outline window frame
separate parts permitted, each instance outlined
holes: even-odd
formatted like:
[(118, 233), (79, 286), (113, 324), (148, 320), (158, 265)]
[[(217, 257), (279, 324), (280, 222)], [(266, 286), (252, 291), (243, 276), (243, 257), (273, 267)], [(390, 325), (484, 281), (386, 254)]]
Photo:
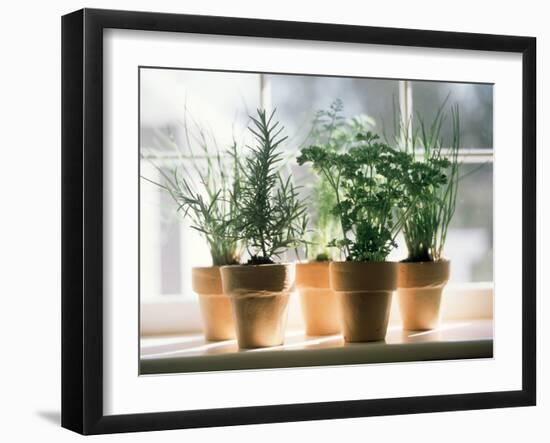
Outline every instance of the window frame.
[[(198, 299), (191, 294), (185, 294), (185, 281), (181, 280), (181, 290), (180, 294), (163, 293), (160, 273), (151, 278), (158, 281), (152, 284), (159, 289), (154, 293), (141, 291), (142, 302), (148, 306), (156, 301), (161, 305), (165, 305), (167, 299), (181, 298), (183, 304), (192, 303), (190, 311), (198, 311)], [(400, 113), (403, 117), (403, 121), (414, 121), (413, 80), (398, 80), (398, 102)], [(494, 147), (473, 147), (460, 149), (458, 156), (459, 161), (464, 164), (471, 164), (494, 163)], [(259, 79), (258, 83), (260, 106), (268, 110), (272, 110), (272, 84), (270, 76), (262, 73), (258, 73)], [(163, 153), (155, 156), (155, 162), (160, 166), (171, 163), (172, 161), (195, 157)], [(492, 286), (491, 280), (484, 282), (468, 282), (452, 283), (465, 290), (469, 283), (475, 284), (482, 283), (487, 287)], [(180, 238), (184, 238), (185, 232), (189, 227), (184, 223), (180, 223)], [(143, 312), (145, 316), (160, 309), (145, 308)], [(196, 327), (198, 319), (189, 319), (191, 327)], [(160, 214), (155, 214), (159, 219), (155, 226), (160, 231)], [(408, 137), (412, 137), (412, 125), (407, 125), (409, 129)], [(142, 159), (147, 160), (153, 158), (146, 155)], [(159, 231), (154, 236), (161, 236)], [(144, 148), (149, 151), (149, 146)], [(140, 150), (145, 147), (140, 146)]]

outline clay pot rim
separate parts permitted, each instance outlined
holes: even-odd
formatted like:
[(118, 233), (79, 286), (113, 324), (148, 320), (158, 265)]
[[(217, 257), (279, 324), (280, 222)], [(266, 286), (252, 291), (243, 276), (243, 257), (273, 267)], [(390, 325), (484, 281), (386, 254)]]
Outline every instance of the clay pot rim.
[(392, 261), (388, 260), (389, 261), (330, 261), (329, 263), (337, 266), (340, 265), (365, 265), (372, 264), (376, 265), (387, 264), (397, 265), (403, 262), (396, 261)]
[(450, 264), (452, 260), (444, 258), (436, 261), (421, 261), (417, 262), (407, 261), (402, 261), (396, 262), (402, 265), (427, 265), (442, 264), (446, 263)]
[(338, 262), (332, 262), (330, 268), (330, 287), (337, 292), (392, 292), (397, 289), (398, 267), (398, 262), (392, 261), (365, 261), (361, 262), (349, 261), (340, 261)]
[(293, 262), (287, 263), (279, 263), (255, 265), (234, 265), (222, 266), (220, 270), (222, 278), (222, 288), (228, 295), (233, 296), (235, 292), (239, 293), (248, 292), (265, 293), (263, 294), (271, 293), (290, 292), (294, 290), (295, 286), (295, 278), (296, 268)]
[(296, 287), (299, 289), (330, 289), (330, 261), (314, 261), (308, 262), (296, 263)]
[(398, 273), (398, 289), (406, 290), (425, 289), (441, 287), (445, 286), (450, 279), (451, 261), (446, 259), (430, 262), (400, 262)]
[(212, 265), (210, 266), (194, 266), (190, 269), (195, 270), (206, 270), (211, 269), (218, 268), (218, 269), (222, 267), (223, 266), (217, 265)]
[(328, 261), (315, 261), (297, 262), (295, 263), (296, 267), (301, 266), (305, 267), (308, 266), (328, 266), (334, 261), (330, 260)]
[(207, 294), (211, 295), (216, 294), (223, 294), (221, 279), (221, 271), (219, 267), (215, 266), (209, 267), (192, 267), (191, 274), (192, 284), (191, 284), (193, 291), (199, 294)]
[(300, 260), (302, 261), (297, 261), (293, 263), (300, 264), (311, 264), (320, 263), (318, 264), (329, 263), (333, 262), (336, 260)]
[(255, 264), (243, 264), (229, 265), (225, 265), (219, 266), (220, 270), (222, 268), (244, 268), (248, 269), (265, 267), (282, 266), (289, 266), (296, 265), (296, 263), (294, 262), (286, 262), (282, 263), (270, 263), (254, 265)]

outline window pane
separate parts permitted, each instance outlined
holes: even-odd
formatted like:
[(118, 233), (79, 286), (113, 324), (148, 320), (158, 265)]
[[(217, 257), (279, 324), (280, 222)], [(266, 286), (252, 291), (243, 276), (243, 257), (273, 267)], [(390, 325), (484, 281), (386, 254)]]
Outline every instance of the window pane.
[[(160, 176), (156, 174), (151, 162), (170, 174), (175, 166), (182, 167), (180, 156), (202, 155), (199, 138), (204, 136), (209, 152), (214, 153), (217, 149), (224, 150), (230, 147), (234, 139), (241, 140), (246, 133), (248, 115), (259, 106), (260, 88), (260, 75), (254, 74), (162, 69), (141, 69), (140, 74), (140, 154), (147, 158), (142, 161), (142, 174), (148, 178), (159, 180)], [(144, 296), (160, 294), (191, 294), (191, 266), (210, 265), (210, 256), (207, 246), (201, 237), (177, 211), (177, 207), (170, 196), (149, 183), (142, 181), (141, 206), (142, 219), (148, 219), (141, 227), (141, 257), (157, 257), (153, 269), (151, 261), (146, 258), (142, 266), (149, 266), (148, 271), (141, 273)], [(154, 221), (142, 214), (157, 214)]]
[(445, 251), (445, 255), (450, 258), (457, 257), (453, 262), (451, 280), (457, 282), (480, 281), (493, 281), (493, 163), (484, 164), (468, 164), (461, 167), (461, 178), (457, 200), (456, 211), (450, 226)]
[[(462, 148), (493, 148), (493, 86), (484, 84), (453, 83), (443, 82), (412, 81), (413, 113), (420, 113), (428, 123), (432, 120), (438, 109), (448, 96), (448, 105), (459, 104), (462, 131)], [(450, 125), (445, 125), (442, 136), (448, 141), (450, 136)]]
[(160, 192), (160, 203), (162, 210), (160, 225), (161, 238), (160, 245), (160, 254), (162, 274), (161, 285), (161, 293), (166, 294), (176, 294), (180, 293), (182, 289), (181, 282), (181, 267), (180, 244), (180, 220), (175, 214), (175, 209), (174, 204), (170, 196), (164, 192)]
[(153, 148), (169, 151), (174, 148), (170, 142), (176, 142), (179, 148), (189, 149), (185, 128), (185, 123), (191, 126), (198, 124), (221, 146), (228, 146), (246, 130), (249, 114), (259, 106), (259, 86), (260, 78), (259, 74), (162, 69), (142, 69), (140, 76), (141, 94), (140, 98), (141, 144), (142, 149)]
[(272, 102), (289, 133), (294, 135), (294, 144), (299, 144), (307, 135), (316, 112), (321, 109), (326, 110), (337, 99), (342, 100), (344, 107), (343, 117), (351, 117), (363, 114), (374, 120), (374, 130), (380, 133), (387, 132), (390, 136), (393, 125), (393, 102), (398, 103), (399, 97), (399, 90), (398, 81), (390, 80), (334, 77), (324, 77), (289, 75), (265, 75), (271, 85)]

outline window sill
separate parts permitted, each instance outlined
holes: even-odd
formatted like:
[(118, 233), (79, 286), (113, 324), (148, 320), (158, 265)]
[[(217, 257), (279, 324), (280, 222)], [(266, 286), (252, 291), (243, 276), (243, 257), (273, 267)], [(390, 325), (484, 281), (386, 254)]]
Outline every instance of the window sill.
[(299, 331), (291, 331), (287, 334), (284, 346), (251, 350), (239, 350), (235, 340), (216, 342), (207, 342), (201, 334), (184, 334), (141, 338), (140, 374), (153, 374), (231, 370), (317, 366), (352, 364), (383, 363), (438, 360), (482, 358), (493, 358), (493, 321), (488, 319), (465, 321), (446, 321), (438, 329), (430, 331), (403, 331), (399, 325), (390, 325), (384, 342), (345, 344), (341, 335), (322, 337), (308, 337)]
[[(202, 331), (201, 315), (197, 296), (192, 293), (184, 295), (161, 295), (147, 299), (142, 299), (140, 306), (140, 336), (198, 333)], [(441, 317), (444, 322), (453, 321), (468, 321), (474, 319), (493, 319), (493, 282), (480, 282), (478, 283), (450, 283), (444, 290), (441, 309)], [(304, 328), (298, 294), (294, 294), (290, 299), (287, 326), (292, 330), (299, 330)], [(390, 315), (390, 324), (401, 324), (397, 300), (394, 295)]]

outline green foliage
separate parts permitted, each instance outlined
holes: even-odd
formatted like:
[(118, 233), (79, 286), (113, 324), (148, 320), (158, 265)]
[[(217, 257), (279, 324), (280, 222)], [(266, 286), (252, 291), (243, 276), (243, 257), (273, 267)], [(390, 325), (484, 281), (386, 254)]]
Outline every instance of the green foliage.
[[(411, 152), (417, 160), (417, 165), (421, 165), (433, 171), (433, 176), (430, 180), (430, 185), (420, 191), (413, 189), (409, 192), (417, 201), (404, 221), (403, 231), (408, 251), (407, 262), (438, 261), (443, 257), (443, 252), (449, 225), (455, 211), (459, 180), (459, 169), (458, 154), (460, 146), (460, 122), (458, 106), (451, 108), (451, 115), (452, 135), (449, 145), (445, 147), (441, 135), (441, 130), (445, 122), (447, 115), (444, 111), (445, 101), (431, 123), (427, 124), (422, 117), (418, 116), (419, 125), (415, 133), (408, 137), (403, 135), (401, 139), (406, 141), (402, 147), (406, 152)], [(407, 125), (401, 124), (400, 133), (408, 132)]]
[[(325, 261), (332, 259), (332, 254), (327, 246), (329, 242), (338, 232), (338, 221), (332, 212), (336, 204), (335, 195), (329, 182), (322, 174), (314, 185), (311, 205), (313, 209), (313, 221), (314, 228), (311, 232), (310, 240), (306, 246), (306, 254), (310, 260)], [(319, 110), (316, 114), (313, 124), (313, 130), (309, 141), (313, 144), (322, 145), (329, 151), (337, 152), (345, 142), (346, 132), (342, 130), (345, 125), (345, 120), (342, 115), (343, 107), (342, 101), (337, 99), (330, 106), (328, 110)]]
[[(334, 255), (329, 246), (330, 241), (335, 237), (342, 235), (339, 220), (333, 211), (336, 204), (336, 195), (330, 181), (321, 173), (314, 184), (311, 204), (313, 215), (312, 223), (314, 227), (311, 232), (311, 237), (306, 249), (309, 260), (322, 261), (333, 259)], [(327, 110), (319, 110), (316, 114), (313, 124), (313, 129), (308, 141), (310, 145), (320, 146), (325, 150), (336, 153), (345, 150), (355, 142), (354, 135), (360, 132), (366, 132), (373, 122), (365, 115), (359, 115), (349, 119), (343, 117), (343, 104), (340, 99), (336, 99)]]
[(257, 118), (251, 117), (252, 125), (249, 129), (256, 139), (256, 146), (249, 147), (250, 153), (242, 164), (243, 181), (238, 202), (238, 215), (234, 222), (239, 237), (245, 241), (251, 257), (249, 264), (273, 263), (273, 258), (278, 257), (288, 249), (302, 244), (307, 223), (305, 206), (298, 197), (298, 193), (290, 178), (283, 179), (279, 171), (279, 164), (282, 160), (280, 145), (287, 139), (281, 135), (284, 129), (274, 118), (275, 110), (268, 117), (265, 110), (257, 110)]
[[(189, 126), (186, 120), (184, 129), (191, 152), (191, 156), (180, 155), (176, 165), (169, 168), (159, 167), (156, 160), (151, 161), (161, 177), (160, 183), (147, 177), (141, 177), (170, 194), (177, 206), (177, 211), (189, 220), (192, 228), (200, 232), (207, 242), (214, 266), (238, 264), (241, 256), (241, 250), (233, 221), (236, 217), (237, 202), (241, 194), (240, 166), (237, 153), (237, 146), (235, 142), (226, 152), (221, 152), (216, 146), (213, 153), (209, 147), (209, 141), (201, 127), (195, 124), (198, 135), (191, 137)], [(199, 155), (195, 155), (192, 145), (199, 145)]]
[(306, 246), (308, 259), (316, 261), (325, 261), (333, 259), (333, 255), (329, 249), (328, 244), (332, 238), (340, 232), (338, 220), (333, 213), (333, 209), (336, 204), (335, 195), (329, 182), (322, 176), (315, 184), (312, 197), (311, 204), (313, 210), (313, 228), (310, 233), (310, 240)]
[(395, 240), (405, 221), (407, 215), (415, 203), (414, 196), (422, 192), (423, 188), (435, 179), (433, 170), (425, 165), (415, 163), (411, 154), (393, 149), (388, 145), (380, 141), (378, 135), (368, 131), (364, 133), (358, 127), (349, 129), (348, 140), (354, 140), (343, 152), (334, 152), (325, 146), (311, 146), (302, 150), (298, 160), (300, 165), (310, 162), (316, 172), (325, 178), (332, 188), (336, 202), (332, 212), (339, 218), (343, 235), (342, 238), (332, 240), (329, 245), (341, 248), (349, 261), (384, 261), (392, 249), (397, 246)]

